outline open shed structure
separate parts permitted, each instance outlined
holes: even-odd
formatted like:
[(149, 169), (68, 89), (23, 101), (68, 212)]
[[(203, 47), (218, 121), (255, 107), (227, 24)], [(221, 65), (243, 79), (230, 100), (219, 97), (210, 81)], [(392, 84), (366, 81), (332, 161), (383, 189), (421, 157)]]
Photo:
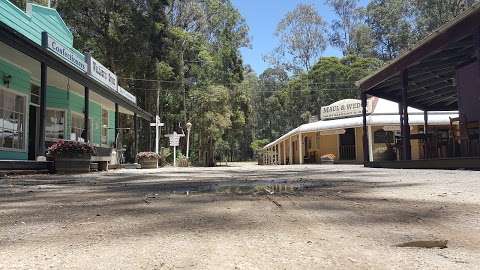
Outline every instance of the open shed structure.
[[(366, 105), (367, 96), (374, 96), (383, 98), (400, 103), (399, 109), (401, 130), (402, 157), (400, 161), (386, 162), (365, 162), (367, 166), (382, 167), (407, 168), (480, 168), (479, 126), (480, 116), (480, 5), (476, 5), (451, 22), (443, 26), (420, 42), (412, 49), (376, 72), (358, 82), (361, 92), (363, 103), (363, 109), (364, 129), (366, 129)], [(440, 138), (433, 138), (428, 129), (428, 111), (459, 111), (459, 117), (451, 119), (451, 128), (446, 139), (449, 151), (448, 158), (439, 159), (427, 153), (425, 159), (420, 161), (411, 161), (411, 134), (408, 109), (409, 106), (425, 111), (425, 131), (423, 135), (423, 140), (434, 149), (433, 141), (438, 142)], [(368, 137), (364, 135), (363, 142), (365, 146), (369, 144)], [(364, 151), (365, 161), (370, 153)]]

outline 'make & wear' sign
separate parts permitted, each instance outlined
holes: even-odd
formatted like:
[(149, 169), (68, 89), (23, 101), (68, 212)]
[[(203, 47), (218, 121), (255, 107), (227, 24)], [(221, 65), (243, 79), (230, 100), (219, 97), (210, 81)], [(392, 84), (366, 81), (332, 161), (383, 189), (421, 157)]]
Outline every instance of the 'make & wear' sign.
[[(345, 99), (336, 102), (328, 106), (321, 107), (321, 120), (325, 120), (350, 117), (362, 115), (362, 107), (361, 100), (351, 99)], [(371, 113), (371, 106), (367, 106), (367, 113)]]

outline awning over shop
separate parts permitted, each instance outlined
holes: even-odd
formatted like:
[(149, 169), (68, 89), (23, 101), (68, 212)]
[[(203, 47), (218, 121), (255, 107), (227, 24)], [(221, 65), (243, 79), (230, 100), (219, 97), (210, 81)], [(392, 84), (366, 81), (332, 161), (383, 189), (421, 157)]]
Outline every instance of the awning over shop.
[(363, 93), (387, 99), (398, 102), (402, 102), (402, 89), (406, 90), (406, 104), (419, 109), (431, 111), (445, 111), (458, 109), (457, 85), (457, 72), (458, 68), (471, 63), (477, 59), (480, 52), (480, 5), (477, 4), (468, 11), (451, 22), (443, 26), (420, 42), (415, 47), (376, 72), (356, 83)]
[[(294, 135), (301, 133), (322, 132), (336, 134), (341, 134), (336, 132), (350, 128), (358, 128), (363, 126), (363, 119), (360, 115), (359, 117), (354, 117), (339, 119), (315, 122), (302, 125), (292, 130), (266, 146), (264, 148), (268, 148), (277, 144), (285, 140)], [(394, 102), (382, 99), (377, 100), (372, 113), (367, 118), (367, 125), (372, 126), (400, 126), (400, 117), (398, 113), (398, 104)], [(428, 112), (429, 125), (450, 125), (450, 117), (458, 117), (458, 113), (455, 111), (450, 111), (448, 112)], [(410, 121), (410, 125), (424, 125), (424, 112), (413, 108), (409, 108)]]

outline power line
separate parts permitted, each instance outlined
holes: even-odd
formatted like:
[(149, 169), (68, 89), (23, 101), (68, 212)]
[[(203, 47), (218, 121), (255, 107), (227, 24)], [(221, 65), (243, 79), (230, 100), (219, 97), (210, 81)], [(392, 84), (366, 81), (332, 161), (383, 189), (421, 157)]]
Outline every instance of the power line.
[[(118, 78), (126, 80), (135, 81), (156, 82), (165, 83), (177, 83), (179, 84), (183, 82), (180, 80), (166, 80), (150, 79), (146, 79), (127, 77), (118, 77)], [(345, 81), (323, 82), (312, 82), (307, 79), (305, 80), (299, 81), (298, 84), (304, 83), (310, 85), (322, 85), (329, 84), (333, 85), (338, 84), (354, 84), (357, 82), (355, 81)], [(259, 79), (258, 84), (263, 85), (288, 86), (287, 85), (292, 82), (296, 82), (293, 80), (286, 82), (282, 83), (284, 82), (278, 83), (279, 82), (260, 81)], [(244, 82), (236, 83), (223, 82), (225, 84), (232, 85), (240, 85)], [(222, 83), (222, 82), (218, 82), (218, 83)]]

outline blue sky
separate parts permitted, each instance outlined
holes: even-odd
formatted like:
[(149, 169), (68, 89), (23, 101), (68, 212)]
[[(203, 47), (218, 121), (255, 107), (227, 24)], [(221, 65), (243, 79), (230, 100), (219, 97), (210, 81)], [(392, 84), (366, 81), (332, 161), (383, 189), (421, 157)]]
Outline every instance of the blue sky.
[[(262, 57), (272, 51), (278, 44), (274, 34), (278, 22), (284, 17), (286, 13), (294, 9), (297, 4), (302, 3), (311, 3), (315, 5), (320, 13), (326, 21), (330, 22), (334, 17), (334, 13), (329, 7), (324, 4), (324, 0), (309, 1), (301, 0), (233, 0), (234, 5), (238, 8), (240, 12), (246, 20), (250, 28), (250, 35), (252, 39), (252, 48), (242, 48), (241, 51), (245, 64), (251, 65), (258, 75), (268, 67), (267, 63), (263, 62)], [(340, 56), (341, 54), (339, 50), (330, 47), (322, 54), (325, 56)], [(369, 1), (367, 0), (359, 0), (364, 5)]]

